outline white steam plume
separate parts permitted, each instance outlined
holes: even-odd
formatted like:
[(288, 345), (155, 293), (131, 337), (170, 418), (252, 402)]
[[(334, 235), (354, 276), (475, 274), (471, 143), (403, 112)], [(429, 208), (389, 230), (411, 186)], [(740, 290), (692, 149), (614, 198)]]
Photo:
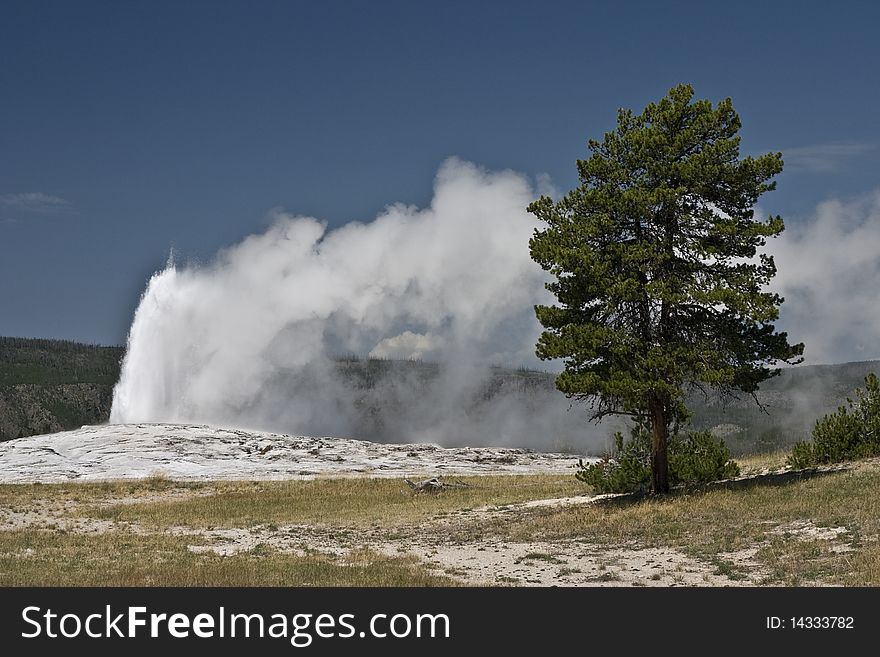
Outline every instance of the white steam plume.
[[(219, 253), (209, 266), (165, 269), (152, 277), (134, 317), (120, 381), (114, 391), (112, 422), (195, 422), (318, 435), (336, 435), (400, 442), (430, 441), (445, 444), (504, 444), (546, 449), (602, 450), (613, 427), (589, 425), (587, 408), (573, 407), (541, 377), (497, 375), (492, 364), (542, 367), (533, 354), (539, 330), (532, 306), (553, 300), (543, 286), (546, 276), (529, 257), (527, 243), (537, 222), (524, 208), (537, 194), (524, 177), (511, 171), (490, 173), (453, 158), (438, 171), (433, 201), (426, 210), (395, 204), (369, 224), (352, 223), (330, 231), (318, 220), (279, 213), (270, 229)], [(779, 267), (772, 286), (786, 297), (779, 323), (793, 341), (805, 341), (808, 363), (880, 358), (880, 190), (855, 200), (822, 202), (812, 217), (790, 221), (782, 237), (767, 244)], [(434, 362), (441, 365), (345, 364), (335, 359), (344, 354)], [(393, 376), (373, 376), (390, 369)]]
[[(341, 435), (402, 442), (429, 441), (445, 444), (504, 444), (548, 448), (596, 449), (610, 430), (587, 424), (587, 409), (574, 408), (553, 388), (525, 389), (528, 376), (493, 378), (491, 365), (539, 365), (533, 349), (540, 329), (534, 316), (533, 304), (549, 301), (545, 274), (528, 256), (528, 241), (538, 222), (524, 209), (537, 194), (523, 176), (509, 171), (490, 173), (453, 158), (439, 169), (429, 209), (392, 205), (369, 224), (351, 223), (330, 232), (316, 219), (279, 214), (271, 228), (219, 253), (214, 262), (206, 267), (167, 268), (153, 276), (135, 314), (121, 376), (114, 393), (111, 422), (198, 422), (323, 435)], [(377, 390), (352, 384), (359, 377), (333, 359), (346, 353), (384, 358), (422, 359), (440, 364), (426, 380), (428, 365), (416, 363), (379, 382)], [(369, 410), (382, 407), (378, 420)]]
[(805, 343), (805, 359), (807, 363), (829, 363), (880, 359), (880, 189), (850, 200), (832, 199), (819, 204), (812, 216), (799, 221), (787, 221), (786, 229), (779, 239), (768, 242), (768, 251), (774, 254), (778, 271), (772, 287), (786, 298), (781, 309), (780, 327), (789, 332), (791, 341)]

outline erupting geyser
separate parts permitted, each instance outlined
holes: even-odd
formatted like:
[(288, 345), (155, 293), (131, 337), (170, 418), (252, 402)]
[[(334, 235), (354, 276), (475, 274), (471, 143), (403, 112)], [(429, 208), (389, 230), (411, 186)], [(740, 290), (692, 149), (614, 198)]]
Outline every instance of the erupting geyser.
[[(318, 220), (278, 213), (271, 228), (223, 251), (207, 266), (168, 267), (152, 277), (135, 314), (120, 380), (114, 392), (111, 422), (195, 422), (315, 435), (334, 435), (402, 442), (430, 441), (445, 444), (506, 444), (541, 448), (584, 447), (586, 411), (573, 409), (561, 394), (545, 387), (524, 392), (523, 381), (493, 379), (492, 365), (538, 366), (533, 349), (540, 329), (533, 312), (533, 304), (549, 300), (544, 273), (529, 257), (528, 242), (537, 220), (524, 209), (537, 196), (524, 176), (508, 171), (491, 173), (452, 158), (438, 172), (432, 204), (425, 209), (393, 204), (371, 223), (352, 223), (330, 231)], [(341, 353), (390, 359), (421, 359), (439, 366), (398, 364), (368, 386), (335, 360)]]

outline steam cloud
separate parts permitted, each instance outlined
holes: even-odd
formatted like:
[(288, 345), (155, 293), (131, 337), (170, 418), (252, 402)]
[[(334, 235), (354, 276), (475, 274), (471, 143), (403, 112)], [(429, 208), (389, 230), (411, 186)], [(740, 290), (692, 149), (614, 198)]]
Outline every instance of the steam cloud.
[[(135, 314), (119, 384), (114, 392), (111, 422), (196, 422), (319, 435), (335, 435), (401, 442), (429, 441), (444, 444), (500, 444), (546, 448), (594, 449), (609, 433), (587, 424), (587, 410), (573, 407), (553, 388), (524, 390), (526, 377), (492, 377), (492, 365), (539, 366), (533, 350), (539, 331), (532, 307), (549, 299), (543, 271), (530, 259), (527, 245), (537, 220), (524, 209), (537, 195), (525, 177), (510, 171), (488, 173), (471, 164), (451, 158), (438, 171), (431, 207), (391, 206), (369, 224), (351, 223), (329, 232), (317, 219), (278, 214), (271, 228), (219, 253), (210, 266), (178, 268), (172, 265), (152, 277)], [(351, 386), (357, 376), (335, 361), (340, 353), (388, 359), (422, 359), (439, 364), (428, 377), (425, 366), (398, 367), (397, 375), (380, 380), (373, 391)], [(368, 409), (382, 406), (382, 418), (373, 418)]]
[[(111, 422), (194, 422), (317, 435), (349, 436), (383, 441), (483, 445), (510, 445), (595, 452), (605, 447), (612, 427), (588, 424), (588, 409), (573, 406), (550, 386), (527, 387), (528, 376), (499, 378), (492, 365), (544, 367), (533, 355), (539, 330), (532, 305), (552, 301), (544, 287), (545, 275), (530, 259), (527, 246), (537, 220), (524, 209), (538, 194), (524, 176), (509, 171), (490, 172), (453, 158), (438, 170), (431, 207), (423, 209), (394, 204), (369, 224), (351, 223), (329, 232), (319, 220), (278, 213), (271, 228), (219, 253), (209, 266), (168, 267), (152, 277), (135, 314), (120, 381), (114, 392)], [(859, 360), (880, 356), (880, 257), (880, 191), (856, 200), (823, 202), (811, 218), (789, 221), (786, 232), (768, 245), (780, 270), (772, 286), (786, 297), (780, 323), (794, 341), (805, 341), (808, 363)], [(439, 364), (391, 368), (392, 375), (359, 386), (368, 367), (337, 362), (342, 353), (385, 359), (418, 359)], [(546, 193), (550, 181), (538, 180), (539, 191)]]
[(800, 221), (788, 220), (785, 232), (776, 240), (767, 244), (774, 255), (779, 272), (772, 286), (786, 298), (782, 306), (780, 326), (789, 331), (792, 340), (806, 343), (805, 357), (806, 363), (828, 363), (869, 360), (880, 357), (880, 232), (880, 189), (849, 201), (834, 199), (819, 204), (814, 214)]

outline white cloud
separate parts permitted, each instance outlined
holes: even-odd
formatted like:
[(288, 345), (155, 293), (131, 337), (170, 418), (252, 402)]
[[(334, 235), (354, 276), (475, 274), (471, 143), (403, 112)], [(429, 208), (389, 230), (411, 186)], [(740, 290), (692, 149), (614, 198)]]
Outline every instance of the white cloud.
[(0, 205), (19, 210), (42, 213), (55, 212), (68, 210), (71, 206), (70, 202), (62, 198), (42, 192), (29, 192), (25, 193), (17, 193), (0, 195)]
[(871, 151), (875, 148), (873, 144), (869, 144), (850, 142), (837, 142), (796, 147), (783, 150), (783, 154), (786, 170), (802, 171), (816, 173), (835, 171), (848, 160), (861, 156)]

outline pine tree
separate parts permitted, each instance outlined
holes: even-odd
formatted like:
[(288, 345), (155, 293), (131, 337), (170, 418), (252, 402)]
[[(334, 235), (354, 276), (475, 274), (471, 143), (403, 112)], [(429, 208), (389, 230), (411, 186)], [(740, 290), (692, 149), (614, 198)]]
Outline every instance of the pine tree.
[(759, 251), (769, 237), (777, 237), (785, 228), (780, 215), (757, 221), (752, 208), (760, 195), (775, 188), (772, 178), (783, 170), (781, 152), (740, 159), (740, 119), (728, 98), (713, 106), (709, 100), (693, 100), (693, 88), (681, 84), (637, 116), (630, 110), (619, 110), (616, 130), (588, 143), (590, 158), (576, 162), (581, 184), (556, 203), (544, 195), (528, 209), (547, 225), (530, 239), (531, 257), (555, 278), (548, 286), (559, 305), (536, 306), (536, 316), (545, 329), (536, 346), (541, 359), (564, 359), (564, 371), (556, 378), (556, 386), (570, 397), (592, 403), (594, 420), (610, 414), (630, 415), (650, 424), (652, 438), (652, 488), (655, 493), (668, 492), (667, 440), (671, 429), (687, 416), (683, 393), (690, 384), (708, 385), (727, 393), (738, 391), (753, 393), (762, 381), (779, 373), (773, 364), (802, 362), (803, 344), (789, 345), (786, 333), (774, 330), (782, 297), (765, 289), (776, 272), (772, 256)]

